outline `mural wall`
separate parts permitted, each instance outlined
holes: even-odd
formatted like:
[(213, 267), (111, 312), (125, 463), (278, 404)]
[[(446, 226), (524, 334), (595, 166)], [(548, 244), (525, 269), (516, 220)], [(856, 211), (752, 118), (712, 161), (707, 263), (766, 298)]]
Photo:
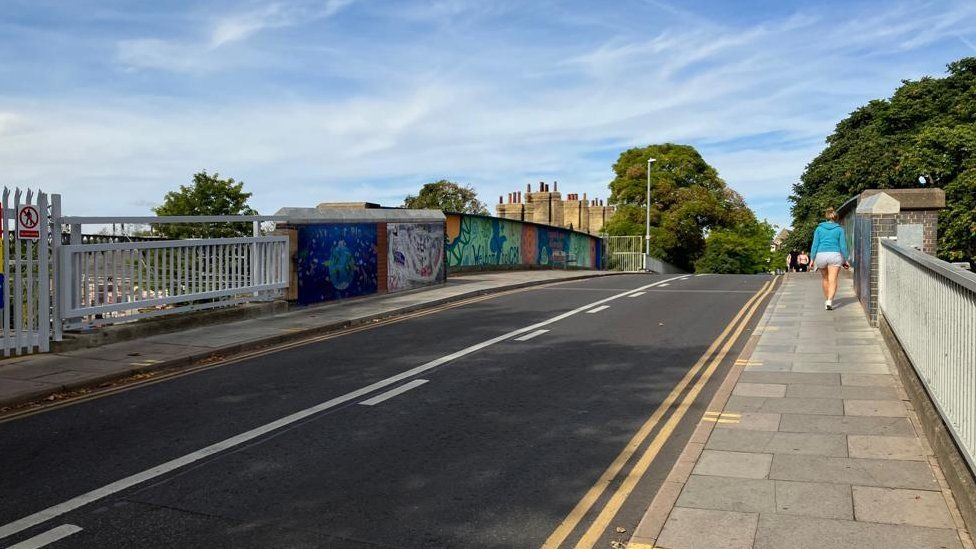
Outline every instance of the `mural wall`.
[(329, 224), (299, 225), (298, 230), (298, 254), (296, 267), (298, 276), (298, 304), (308, 304), (374, 293), (378, 291), (377, 270), (377, 229), (374, 223), (357, 223), (353, 224)]
[(447, 237), (446, 251), (448, 268), (538, 266), (563, 266), (568, 259), (576, 258), (569, 266), (583, 268), (600, 268), (599, 238), (565, 229), (498, 218), (463, 214), (448, 214), (446, 223)]
[(442, 282), (446, 281), (446, 269), (444, 262), (445, 231), (443, 223), (388, 223), (387, 228), (388, 262), (387, 281), (387, 290), (393, 292)]

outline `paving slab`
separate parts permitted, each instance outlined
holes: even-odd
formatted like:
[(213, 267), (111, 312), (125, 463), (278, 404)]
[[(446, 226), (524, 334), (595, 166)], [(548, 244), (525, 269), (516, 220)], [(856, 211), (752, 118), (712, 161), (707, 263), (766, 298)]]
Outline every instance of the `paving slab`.
[(753, 397), (785, 397), (787, 386), (784, 384), (753, 383), (739, 382), (735, 387), (732, 394), (736, 396)]
[(927, 460), (926, 453), (918, 439), (913, 437), (875, 436), (863, 435), (849, 435), (847, 439), (849, 455), (854, 458), (923, 461)]
[(776, 513), (815, 517), (854, 520), (854, 509), (852, 501), (852, 486), (844, 484), (788, 481), (776, 480), (775, 485)]
[(783, 414), (779, 423), (779, 430), (787, 432), (836, 433), (867, 435), (904, 436), (916, 436), (915, 430), (908, 418), (898, 417), (840, 416), (827, 416), (807, 414)]
[(767, 514), (760, 517), (755, 540), (754, 549), (963, 549), (957, 531), (950, 529), (942, 529), (807, 517), (793, 516), (781, 514)]
[(756, 412), (801, 414), (842, 415), (844, 411), (843, 401), (834, 399), (782, 398), (771, 398), (731, 396), (726, 405), (726, 409), (735, 412)]
[(769, 479), (815, 482), (829, 482), (855, 485), (939, 491), (940, 487), (927, 463), (915, 461), (864, 459), (803, 455), (774, 454), (769, 472)]
[(892, 375), (884, 374), (871, 374), (841, 373), (841, 384), (847, 386), (867, 386), (896, 387), (895, 379)]
[(788, 385), (786, 396), (791, 397), (820, 398), (832, 398), (848, 400), (899, 400), (898, 392), (894, 387), (872, 386), (853, 386), (849, 385), (833, 386), (824, 386), (808, 384)]
[(954, 524), (943, 496), (941, 492), (854, 486), (853, 491), (854, 510), (858, 520), (896, 524), (901, 524), (937, 528), (953, 528)]
[(787, 372), (761, 372), (748, 369), (740, 375), (739, 382), (750, 383), (796, 384), (833, 385), (840, 385), (843, 374), (831, 373), (809, 373)]
[(759, 514), (716, 510), (695, 509), (675, 507), (664, 526), (656, 545), (663, 548), (686, 549), (749, 549), (753, 547)]
[(799, 372), (824, 373), (855, 373), (878, 374), (885, 374), (889, 373), (888, 365), (882, 362), (859, 362), (855, 363), (847, 362), (816, 362), (805, 360), (797, 360), (792, 362), (792, 367), (790, 371)]
[(775, 511), (776, 501), (774, 482), (769, 480), (697, 475), (692, 474), (689, 478), (676, 504), (681, 507), (763, 513)]
[(762, 479), (768, 476), (773, 456), (771, 454), (709, 450), (704, 450), (698, 460), (697, 464), (693, 470), (693, 474), (741, 478)]
[(725, 429), (731, 429), (736, 430), (740, 429), (764, 431), (775, 431), (779, 430), (780, 418), (780, 414), (774, 413), (764, 413), (744, 412), (739, 415), (738, 421), (720, 422), (715, 425), (716, 430)]
[(847, 437), (842, 434), (823, 434), (772, 432), (740, 430), (715, 430), (705, 445), (706, 449), (748, 452), (756, 452), (782, 454), (817, 455), (841, 457), (848, 457), (848, 444)]
[(903, 402), (899, 400), (843, 400), (844, 405), (845, 415), (852, 416), (899, 417), (907, 417), (908, 410)]

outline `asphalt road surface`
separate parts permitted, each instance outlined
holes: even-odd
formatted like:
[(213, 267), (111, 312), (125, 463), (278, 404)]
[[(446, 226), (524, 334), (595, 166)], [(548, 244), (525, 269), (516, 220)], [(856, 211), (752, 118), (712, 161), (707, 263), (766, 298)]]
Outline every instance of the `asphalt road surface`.
[[(528, 289), (268, 353), (188, 375), (0, 423), (0, 546), (41, 547), (523, 547), (591, 545), (604, 548), (633, 531), (762, 311), (766, 276), (698, 276), (620, 275)], [(669, 406), (684, 398), (690, 406)]]

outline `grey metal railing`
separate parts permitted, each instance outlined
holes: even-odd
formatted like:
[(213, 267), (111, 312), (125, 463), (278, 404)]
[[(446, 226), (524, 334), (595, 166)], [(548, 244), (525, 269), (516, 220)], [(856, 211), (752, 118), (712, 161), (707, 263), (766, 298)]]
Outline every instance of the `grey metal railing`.
[(881, 240), (879, 259), (879, 280), (878, 295), (881, 312), (901, 345), (972, 469), (976, 470), (976, 353), (976, 275), (923, 253), (888, 240)]

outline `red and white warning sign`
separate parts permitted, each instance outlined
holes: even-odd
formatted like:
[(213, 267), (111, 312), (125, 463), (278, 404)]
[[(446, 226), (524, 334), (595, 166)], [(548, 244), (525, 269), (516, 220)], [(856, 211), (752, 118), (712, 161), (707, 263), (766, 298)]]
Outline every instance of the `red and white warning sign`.
[(17, 220), (17, 237), (20, 239), (28, 239), (35, 240), (39, 239), (39, 228), (40, 216), (37, 207), (32, 205), (22, 205), (18, 211)]

